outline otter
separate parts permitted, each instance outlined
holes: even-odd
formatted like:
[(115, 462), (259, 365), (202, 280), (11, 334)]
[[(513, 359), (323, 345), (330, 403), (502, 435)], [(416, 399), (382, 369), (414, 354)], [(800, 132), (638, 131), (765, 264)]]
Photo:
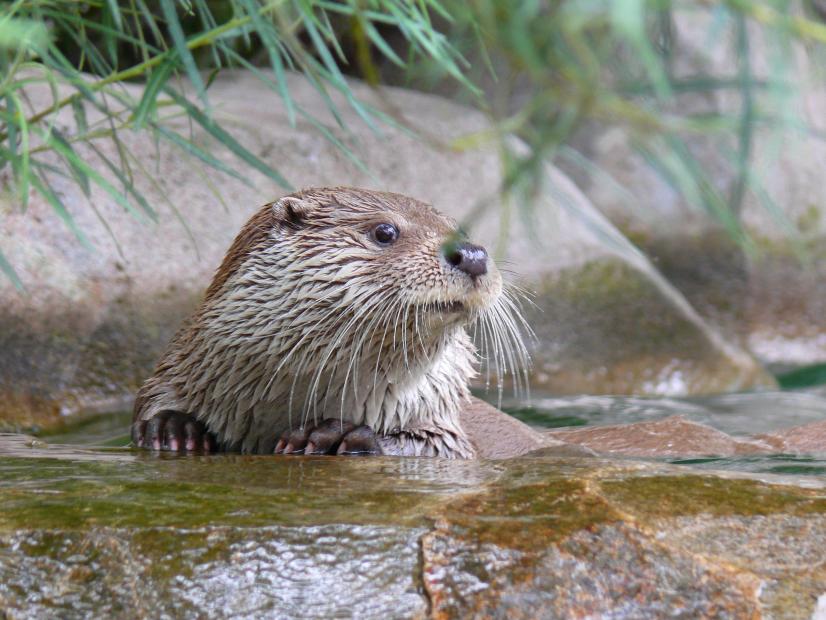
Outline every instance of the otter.
[(470, 394), (469, 383), (477, 374), (477, 352), (467, 328), (474, 325), (500, 370), (515, 371), (527, 368), (527, 352), (520, 336), (526, 325), (487, 250), (466, 240), (454, 222), (429, 205), (400, 194), (345, 187), (305, 189), (264, 206), (242, 227), (210, 284), (201, 305), (174, 338), (153, 373), (136, 394), (132, 430), (134, 446), (183, 452), (239, 451), (245, 453), (308, 454), (375, 454), (467, 458), (499, 455), (496, 448), (479, 450), (488, 433), (510, 438), (507, 455), (543, 446), (542, 436)]

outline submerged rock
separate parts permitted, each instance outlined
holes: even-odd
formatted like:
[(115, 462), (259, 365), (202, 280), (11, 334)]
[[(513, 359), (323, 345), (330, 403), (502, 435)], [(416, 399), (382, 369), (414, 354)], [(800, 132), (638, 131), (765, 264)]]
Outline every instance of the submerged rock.
[[(709, 426), (691, 421), (681, 416), (671, 416), (662, 420), (619, 425), (598, 426), (580, 429), (552, 431), (546, 434), (557, 440), (586, 447), (600, 454), (615, 454), (647, 458), (714, 456), (766, 453), (772, 449), (765, 443), (749, 439), (735, 438)], [(826, 441), (821, 441), (822, 447), (826, 449)]]
[(826, 585), (821, 553), (826, 540), (826, 497), (822, 480), (804, 479), (809, 489), (766, 480), (695, 473), (685, 468), (597, 458), (536, 456), (498, 462), (427, 459), (291, 457), (157, 457), (122, 450), (100, 451), (36, 444), (20, 436), (0, 436), (0, 613), (19, 618), (111, 616), (196, 618), (223, 616), (230, 612), (243, 616), (405, 618), (437, 617), (567, 618), (585, 616), (659, 617), (810, 618)]

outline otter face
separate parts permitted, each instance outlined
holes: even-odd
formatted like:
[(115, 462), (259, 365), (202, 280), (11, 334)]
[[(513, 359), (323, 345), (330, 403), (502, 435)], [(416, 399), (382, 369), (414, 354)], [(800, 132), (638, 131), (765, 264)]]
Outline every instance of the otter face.
[(426, 204), (401, 195), (345, 189), (311, 190), (281, 200), (274, 206), (284, 224), (280, 236), (283, 244), (292, 247), (297, 263), (312, 264), (317, 271), (312, 277), (321, 286), (332, 287), (337, 284), (346, 289), (359, 288), (370, 292), (370, 298), (363, 301), (371, 305), (381, 302), (395, 307), (400, 316), (408, 314), (431, 329), (469, 323), (496, 302), (502, 292), (502, 280), (497, 268), (483, 247), (469, 243), (457, 229), (455, 223)]
[(390, 263), (389, 268), (376, 268), (377, 275), (385, 275), (395, 282), (400, 281), (403, 285), (397, 292), (399, 298), (422, 314), (431, 326), (441, 323), (469, 322), (496, 301), (502, 291), (502, 280), (497, 268), (484, 248), (466, 241), (447, 218), (422, 203), (416, 212), (388, 212), (369, 218), (373, 220), (383, 217), (387, 220), (373, 226), (368, 234), (379, 250), (378, 255), (364, 258), (380, 264), (384, 256)]

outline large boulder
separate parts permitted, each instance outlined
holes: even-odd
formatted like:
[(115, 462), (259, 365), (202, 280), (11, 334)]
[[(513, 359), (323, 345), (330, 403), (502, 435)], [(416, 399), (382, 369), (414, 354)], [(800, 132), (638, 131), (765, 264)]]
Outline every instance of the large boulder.
[(151, 617), (220, 618), (230, 613), (246, 617), (495, 618), (648, 617), (811, 618), (826, 587), (823, 549), (826, 544), (826, 508), (822, 480), (801, 477), (799, 487), (769, 476), (765, 481), (693, 471), (688, 468), (547, 454), (501, 462), (382, 458), (354, 459), (222, 455), (198, 458), (162, 458), (126, 451), (102, 451), (47, 445), (30, 438), (0, 434), (0, 615), (14, 618)]
[[(636, 135), (622, 127), (589, 126), (578, 135), (575, 145), (594, 166), (588, 170), (578, 169), (575, 178), (593, 203), (637, 243), (707, 321), (754, 352), (763, 363), (785, 366), (826, 361), (826, 314), (822, 305), (826, 294), (826, 186), (821, 178), (826, 167), (826, 143), (822, 138), (826, 125), (826, 91), (818, 65), (818, 49), (788, 39), (788, 33), (778, 25), (762, 26), (755, 20), (748, 25), (748, 70), (755, 85), (750, 94), (753, 118), (750, 133), (748, 171), (738, 215), (751, 240), (745, 249), (720, 230), (720, 223), (678, 188), (680, 181), (651, 165), (650, 157), (635, 149)], [(738, 80), (742, 46), (735, 35), (735, 19), (722, 24), (716, 11), (673, 11), (673, 52), (669, 65), (675, 79), (698, 87), (677, 89), (671, 107), (682, 115), (739, 119), (746, 108), (738, 88), (708, 87), (715, 78), (722, 85)], [(730, 131), (687, 132), (681, 137), (711, 186), (724, 200), (737, 196), (742, 178), (738, 153), (740, 128)], [(664, 148), (656, 155), (664, 162), (674, 155)]]
[[(455, 150), (445, 146), (451, 139), (486, 129), (485, 116), (440, 98), (399, 89), (387, 89), (377, 94), (357, 82), (352, 85), (357, 95), (421, 130), (421, 138), (390, 124), (371, 131), (345, 101), (338, 101), (347, 130), (337, 128), (321, 97), (302, 77), (289, 78), (293, 100), (327, 127), (364, 165), (357, 164), (301, 116), (293, 126), (279, 98), (251, 74), (223, 72), (209, 89), (213, 113), (242, 145), (282, 173), (293, 187), (353, 184), (411, 194), (468, 223), (478, 237), (506, 257), (506, 267), (524, 286), (537, 291), (536, 306), (546, 311), (528, 315), (540, 337), (534, 348), (537, 365), (533, 385), (563, 391), (688, 394), (771, 385), (771, 379), (750, 356), (720, 335), (614, 229), (563, 174), (549, 167), (546, 188), (529, 204), (501, 205), (502, 172), (498, 155), (493, 149)], [(93, 406), (111, 408), (135, 391), (183, 318), (193, 310), (236, 232), (257, 207), (287, 192), (272, 179), (248, 167), (198, 129), (174, 119), (167, 122), (230, 165), (242, 168), (250, 183), (217, 172), (166, 143), (157, 144), (148, 134), (124, 131), (118, 136), (133, 173), (134, 184), (159, 217), (132, 216), (94, 183), (88, 199), (73, 181), (56, 174), (49, 180), (92, 247), (82, 245), (41, 197), (32, 193), (26, 212), (5, 193), (0, 198), (0, 248), (24, 283), (26, 292), (17, 292), (7, 278), (0, 278), (0, 417), (9, 427), (54, 423), (62, 414)], [(87, 146), (77, 145), (78, 153), (116, 185), (99, 155)], [(26, 92), (35, 110), (50, 105), (52, 93), (32, 87)], [(120, 160), (115, 144), (100, 139), (94, 146), (114, 163)], [(64, 135), (72, 135), (74, 118), (68, 109), (55, 119)], [(123, 85), (123, 92), (136, 98), (142, 93), (136, 85)]]

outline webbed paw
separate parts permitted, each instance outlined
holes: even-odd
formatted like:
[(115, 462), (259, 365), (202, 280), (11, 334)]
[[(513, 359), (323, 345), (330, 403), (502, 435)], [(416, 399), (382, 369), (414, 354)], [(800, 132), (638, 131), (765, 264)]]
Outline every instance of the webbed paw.
[(160, 412), (149, 420), (139, 420), (134, 422), (132, 426), (132, 439), (135, 447), (146, 448), (157, 451), (167, 451), (191, 453), (215, 453), (217, 444), (214, 435), (208, 432), (204, 424), (191, 415), (176, 411), (166, 410)]
[(316, 426), (308, 426), (304, 428), (285, 432), (279, 440), (274, 450), (275, 454), (336, 455), (363, 456), (368, 455), (382, 455), (377, 436), (371, 427), (365, 425), (355, 426), (352, 422), (331, 418), (324, 420)]

